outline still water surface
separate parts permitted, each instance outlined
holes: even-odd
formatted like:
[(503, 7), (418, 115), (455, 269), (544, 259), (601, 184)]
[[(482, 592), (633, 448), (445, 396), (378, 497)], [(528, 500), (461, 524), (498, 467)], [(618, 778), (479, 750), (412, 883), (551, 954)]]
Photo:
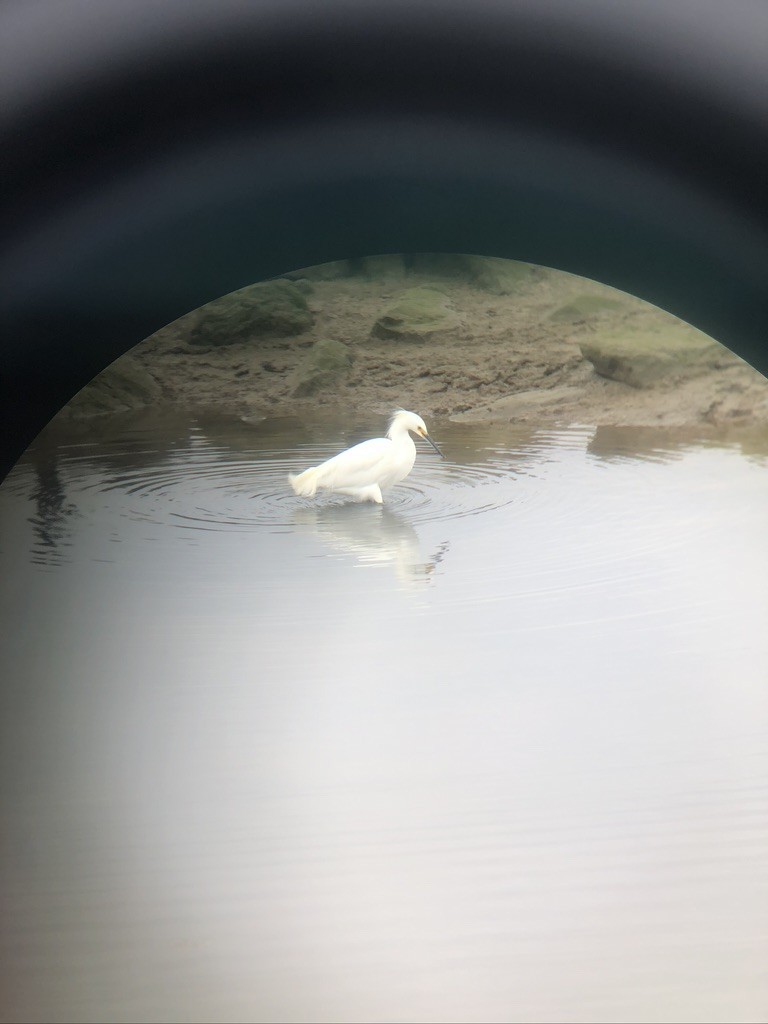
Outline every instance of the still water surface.
[(639, 430), (583, 427), (560, 431), (429, 423), (447, 461), (421, 447), (413, 473), (382, 508), (330, 496), (313, 503), (293, 496), (285, 477), (376, 431), (377, 423), (264, 421), (155, 415), (114, 421), (100, 435), (44, 434), (0, 489), (2, 652), (3, 937), (6, 1020), (618, 1021), (763, 1020), (768, 1009), (768, 695), (768, 439), (706, 440)]

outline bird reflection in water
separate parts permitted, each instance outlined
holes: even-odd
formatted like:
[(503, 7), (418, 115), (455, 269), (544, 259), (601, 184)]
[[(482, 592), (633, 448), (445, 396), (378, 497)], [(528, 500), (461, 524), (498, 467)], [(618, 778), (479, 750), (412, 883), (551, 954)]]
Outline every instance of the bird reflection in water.
[(408, 583), (429, 580), (448, 550), (449, 542), (442, 542), (429, 557), (425, 557), (417, 532), (409, 522), (396, 512), (386, 507), (374, 507), (352, 503), (341, 503), (330, 505), (297, 509), (294, 515), (294, 524), (298, 530), (315, 533), (323, 542), (336, 551), (353, 556), (357, 565), (369, 567), (392, 565), (399, 580)]

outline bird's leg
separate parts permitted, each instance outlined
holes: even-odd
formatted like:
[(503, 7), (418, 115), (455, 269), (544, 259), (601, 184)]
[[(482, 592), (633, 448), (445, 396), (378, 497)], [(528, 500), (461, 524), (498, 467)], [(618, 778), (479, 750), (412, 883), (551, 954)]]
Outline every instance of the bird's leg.
[(371, 501), (379, 504), (383, 504), (383, 498), (380, 488), (376, 483), (359, 490), (359, 501)]

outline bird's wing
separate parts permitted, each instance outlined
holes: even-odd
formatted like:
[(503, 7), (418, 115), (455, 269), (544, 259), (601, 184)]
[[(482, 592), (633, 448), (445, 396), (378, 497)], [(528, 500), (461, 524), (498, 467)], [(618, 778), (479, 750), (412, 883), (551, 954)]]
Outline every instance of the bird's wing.
[(360, 443), (330, 459), (319, 468), (322, 472), (320, 478), (324, 487), (344, 487), (353, 488), (367, 486), (374, 482), (392, 454), (392, 442), (386, 438), (375, 438)]

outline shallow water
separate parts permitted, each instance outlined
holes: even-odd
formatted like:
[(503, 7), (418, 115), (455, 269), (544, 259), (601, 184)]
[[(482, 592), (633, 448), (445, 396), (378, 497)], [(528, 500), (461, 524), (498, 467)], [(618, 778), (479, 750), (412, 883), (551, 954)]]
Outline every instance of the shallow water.
[(768, 444), (592, 426), (558, 431), (429, 423), (447, 459), (421, 448), (414, 471), (383, 508), (327, 497), (313, 503), (293, 496), (285, 477), (366, 436), (372, 424), (146, 416), (112, 421), (96, 443), (89, 433), (44, 434), (0, 489), (0, 587), (3, 621), (2, 787), (5, 824), (3, 937), (7, 1020), (665, 1020), (760, 1020), (768, 1004), (767, 820), (768, 760)]

